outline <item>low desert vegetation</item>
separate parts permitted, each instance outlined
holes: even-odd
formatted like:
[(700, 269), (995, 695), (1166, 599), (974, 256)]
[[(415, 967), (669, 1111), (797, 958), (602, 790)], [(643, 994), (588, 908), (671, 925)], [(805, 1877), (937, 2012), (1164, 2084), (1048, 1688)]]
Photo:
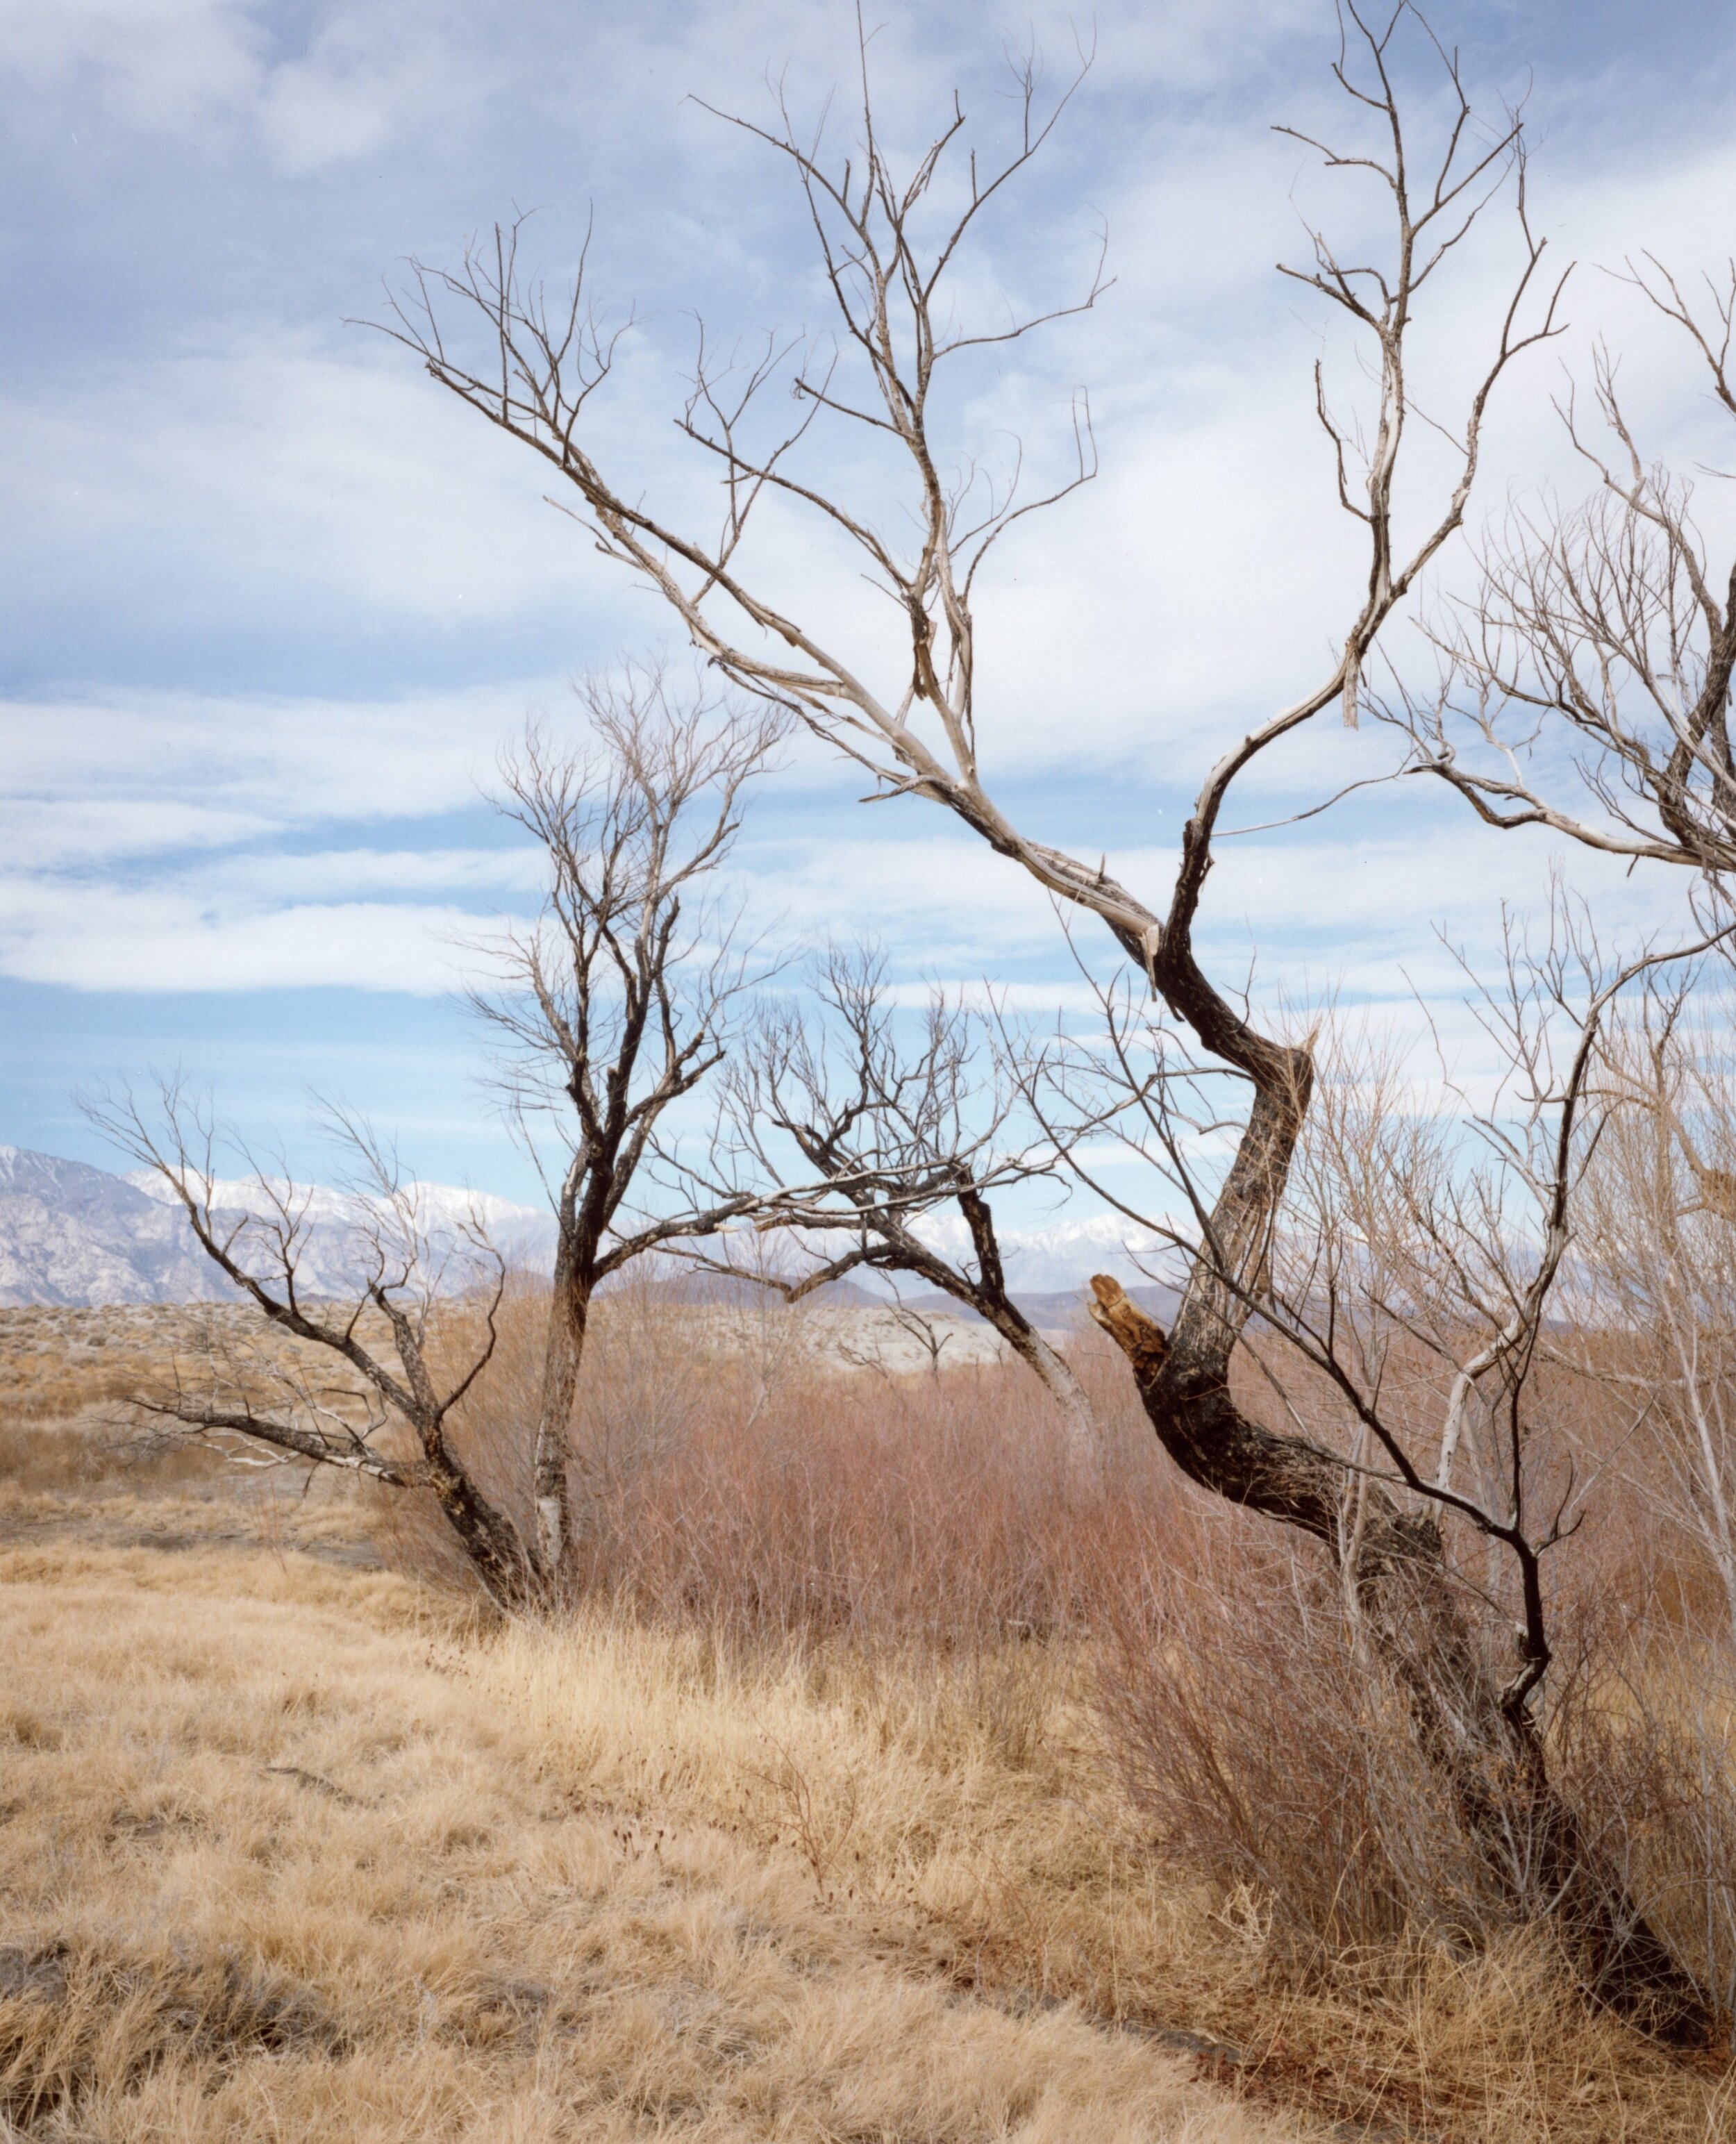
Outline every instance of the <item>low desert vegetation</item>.
[(961, 1720), (920, 1735), (890, 1691), (879, 1703), (894, 1748), (866, 1774), (858, 1894), (885, 1883), (886, 1921), (837, 1908), (788, 1834), (792, 1781), (841, 1729), (850, 1759), (873, 1747), (847, 1698), (817, 1700), (798, 1667), (721, 1678), (690, 1643), (598, 1621), (563, 1633), (467, 1634), (400, 1581), (216, 1554), (182, 1559), (68, 1548), (7, 1555), (7, 1624), (23, 1651), (0, 1715), (8, 1783), (2, 1856), (8, 1939), (0, 1948), (0, 2097), (9, 2134), (45, 2138), (409, 2138), (1173, 2137), (1237, 2144), (1287, 2133), (1217, 2092), (1137, 2034), (1106, 2032), (1072, 2006), (991, 2000), (922, 1965), (910, 1904), (930, 1855), (901, 1853), (889, 1821), (899, 1793), (924, 1789), (923, 1820), (962, 1830), (959, 1769), (993, 1796), (995, 1760)]
[[(1304, 140), (1334, 182), (1371, 189), (1342, 251), (1322, 223), (1287, 272), (1356, 347), (1342, 378), (1316, 374), (1332, 497), (1353, 520), (1364, 570), (1289, 702), (1225, 740), (1187, 816), (1166, 901), (1021, 830), (988, 789), (979, 760), (976, 587), (994, 545), (1095, 471), (1086, 408), (1038, 495), (959, 434), (979, 399), (935, 385), (1061, 318), (1092, 310), (1107, 284), (1089, 272), (1049, 310), (990, 307), (961, 266), (984, 225), (1025, 181), (1084, 77), (1046, 97), (1034, 62), (1017, 75), (1014, 132), (997, 160), (955, 101), (907, 165), (875, 116), (866, 35), (854, 146), (781, 106), (746, 131), (793, 177), (835, 339), (769, 336), (764, 363), (735, 380), (703, 339), (679, 433), (719, 484), (721, 525), (637, 466), (634, 423), (595, 427), (621, 342), (579, 275), (563, 295), (520, 261), (520, 226), (443, 270), (416, 268), (385, 323), (440, 385), (538, 458), (599, 550), (648, 587), (700, 658), (691, 693), (645, 668), (586, 687), (572, 751), (533, 732), (503, 770), (546, 868), (543, 916), (494, 948), (498, 985), (474, 998), (503, 1052), (499, 1095), (547, 1184), (558, 1233), (552, 1285), (512, 1275), (474, 1213), (443, 1220), (367, 1128), (339, 1118), (356, 1179), (351, 1243), (319, 1287), (315, 1198), (255, 1170), (249, 1204), (225, 1206), (217, 1128), (184, 1083), (96, 1103), (93, 1115), (179, 1201), (200, 1243), (273, 1338), (211, 1343), (136, 1403), (160, 1446), (260, 1470), (277, 1578), (236, 1613), (206, 1525), (183, 1577), (52, 1508), (38, 1432), (11, 1521), (44, 1650), (62, 1664), (16, 1733), (11, 2117), (28, 2130), (85, 2134), (766, 2135), (890, 2140), (1256, 2132), (1361, 2122), (1365, 2134), (1709, 2139), (1730, 2127), (1736, 2009), (1736, 1114), (1727, 1066), (1736, 580), (1724, 596), (1684, 479), (1650, 466), (1599, 356), (1590, 405), (1562, 404), (1593, 496), (1559, 512), (1552, 497), (1475, 546), (1469, 582), (1424, 619), (1428, 685), (1403, 676), (1390, 632), (1466, 536), (1489, 411), (1510, 377), (1563, 333), (1564, 282), (1530, 209), (1520, 118), (1479, 119), (1456, 57), (1405, 1), (1370, 17), (1346, 0), (1335, 70), (1347, 132)], [(1561, 892), (1465, 984), (1486, 1072), (1472, 1091), (1338, 1020), (1283, 1011), (1209, 974), (1196, 936), (1216, 843), (1242, 772), (1310, 725), (1386, 724), (1405, 770), (1495, 828), (1545, 827), (1692, 885), (1679, 931), (1620, 950)], [(932, 992), (910, 1018), (872, 948), (823, 955), (806, 985), (742, 935), (717, 879), (750, 789), (796, 724), (866, 772), (876, 801), (948, 811), (1069, 916), (1095, 1005), (1038, 1036)], [(991, 1199), (1035, 1177), (1080, 1184), (1161, 1247), (1174, 1307), (1161, 1321), (1107, 1274), (1092, 1283), (1093, 1332), (1038, 1333), (1006, 1286)], [(802, 1338), (809, 1281), (905, 1274), (980, 1313), (1009, 1352), (976, 1366), (897, 1375), (870, 1347), (848, 1374)], [(890, 637), (838, 653), (812, 578), (785, 588), (796, 524), (853, 547), (890, 599)], [(1634, 272), (1642, 296), (1735, 414), (1736, 285)], [(764, 1307), (695, 1308), (657, 1270), (673, 1252)], [(344, 1569), (332, 1527), (365, 1524), (395, 1576)], [(324, 1525), (280, 1506), (275, 1476), (327, 1483)], [(1446, 287), (1506, 217), (1470, 314)], [(150, 1673), (117, 1673), (116, 1631), (149, 1629)], [(960, 1264), (923, 1225), (945, 1208), (972, 1248)], [(1586, 785), (1577, 816), (1544, 780), (1568, 762)]]
[[(574, 1494), (590, 1560), (585, 1597), (555, 1620), (501, 1618), (428, 1503), (345, 1481), (310, 1505), (290, 1475), (143, 1472), (91, 1485), (89, 1460), (119, 1429), (59, 1420), (64, 1472), (11, 1484), (0, 1561), (17, 1665), (5, 1699), (0, 2080), (13, 2131), (37, 2137), (623, 2137), (1297, 2139), (1329, 2132), (1451, 2139), (1712, 2139), (1732, 2114), (1719, 2064), (1686, 2064), (1586, 2002), (1546, 1929), (1517, 1920), (1466, 1864), (1399, 1717), (1380, 1731), (1319, 1564), (1173, 1478), (1106, 1342), (1079, 1335), (1070, 1352), (1109, 1433), (1101, 1486), (1080, 1482), (1040, 1388), (1017, 1364), (892, 1377), (818, 1366), (771, 1312), (684, 1355), (668, 1344), (687, 1313), (645, 1290), (605, 1301)], [(1723, 1656), (1709, 1572), (1682, 1556), (1645, 1576), (1638, 1507), (1609, 1528), (1563, 1742), (1692, 1950), (1716, 1795), (1694, 1797), (1683, 1764)], [(454, 1432), (508, 1507), (535, 1488), (518, 1379), (536, 1389), (546, 1299), (515, 1290), (502, 1347)]]

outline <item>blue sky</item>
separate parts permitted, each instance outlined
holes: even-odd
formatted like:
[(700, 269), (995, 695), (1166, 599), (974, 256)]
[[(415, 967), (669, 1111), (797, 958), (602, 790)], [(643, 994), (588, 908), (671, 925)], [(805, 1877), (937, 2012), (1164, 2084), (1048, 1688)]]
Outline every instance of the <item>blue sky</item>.
[[(668, 643), (665, 619), (543, 502), (538, 470), (349, 317), (370, 315), (405, 255), (452, 261), (467, 233), (533, 206), (532, 248), (558, 275), (593, 213), (597, 287), (641, 319), (602, 432), (618, 466), (682, 495), (670, 424), (695, 312), (724, 337), (816, 321), (821, 303), (788, 182), (769, 160), (687, 98), (763, 114), (768, 66), (806, 106), (849, 75), (853, 12), (834, 2), (451, 0), (11, 0), (0, 17), (4, 305), (0, 310), (1, 1139), (105, 1161), (72, 1104), (79, 1084), (182, 1062), (251, 1134), (300, 1141), (310, 1088), (344, 1098), (394, 1132), (419, 1174), (528, 1196), (531, 1181), (474, 1088), (479, 1040), (450, 1000), (457, 936), (534, 898), (534, 865), (480, 800), (497, 752), (528, 712), (559, 717), (574, 675)], [(1198, 777), (1235, 734), (1312, 682), (1352, 612), (1359, 578), (1310, 407), (1322, 321), (1272, 264), (1297, 251), (1297, 205), (1332, 212), (1333, 198), (1271, 123), (1330, 124), (1331, 10), (1312, 0), (1109, 3), (1094, 11), (1097, 64), (1052, 153), (970, 268), (972, 295), (1069, 288), (1106, 226), (1116, 286), (1098, 311), (980, 375), (955, 414), (960, 437), (1055, 442), (1074, 385), (1090, 385), (1103, 478), (1020, 538), (982, 608), (985, 754), (1004, 802), (1033, 833), (1113, 856), (1154, 898)], [(1690, 271), (1736, 246), (1736, 15), (1696, 6), (1535, 0), (1438, 9), (1476, 87), (1530, 97), (1534, 215), (1561, 256), (1610, 264), (1644, 246)], [(1535, 905), (1551, 864), (1545, 844), (1479, 836), (1449, 800), (1399, 788), (1225, 848), (1204, 918), (1213, 955), (1275, 995), (1334, 990), (1414, 1022), (1417, 994), (1451, 1027), (1456, 985), (1432, 931), (1487, 945), (1504, 900)], [(745, 888), (767, 926), (799, 938), (875, 930), (904, 975), (1009, 981), (1033, 1008), (1066, 998), (1069, 964), (1045, 903), (920, 802), (860, 808), (861, 778), (810, 746), (761, 795), (741, 854)], [(1691, 457), (1710, 434), (1695, 383), (1614, 282), (1584, 272), (1568, 310), (1575, 333), (1512, 386), (1494, 425), (1482, 497), (1570, 476), (1547, 404), (1602, 332), (1626, 353), (1624, 380), (1657, 449)], [(1059, 72), (1074, 45), (1066, 10), (933, 2), (881, 7), (875, 65), (894, 138), (915, 142), (956, 82), (973, 116), (1004, 112), (1003, 46), (1036, 39)], [(1391, 762), (1390, 739), (1323, 727), (1263, 769), (1233, 822), (1279, 819)], [(824, 548), (786, 542), (772, 563), (799, 601), (889, 663), (894, 647)], [(1451, 285), (1421, 376), (1447, 392), (1500, 285), (1500, 243)], [(1573, 861), (1617, 929), (1644, 930), (1679, 912), (1683, 887)]]

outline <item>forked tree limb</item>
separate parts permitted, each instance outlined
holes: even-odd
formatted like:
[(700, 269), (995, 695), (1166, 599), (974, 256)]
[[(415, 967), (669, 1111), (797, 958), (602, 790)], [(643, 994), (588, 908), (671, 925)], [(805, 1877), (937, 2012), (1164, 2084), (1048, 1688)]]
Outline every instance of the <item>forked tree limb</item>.
[[(422, 1486), (431, 1491), (477, 1578), (497, 1606), (513, 1612), (536, 1605), (539, 1590), (536, 1567), (510, 1515), (484, 1491), (447, 1436), (450, 1413), (494, 1357), (505, 1268), (477, 1225), (469, 1228), (484, 1285), (481, 1339), (456, 1381), (438, 1390), (427, 1360), (425, 1326), (437, 1267), (409, 1199), (365, 1128), (340, 1119), (340, 1126), (375, 1183), (376, 1199), (362, 1201), (353, 1234), (366, 1260), (367, 1279), (349, 1304), (335, 1311), (317, 1309), (306, 1297), (306, 1204), (292, 1188), (255, 1179), (267, 1218), (219, 1209), (214, 1189), (215, 1132), (174, 1079), (160, 1083), (155, 1122), (130, 1093), (86, 1101), (86, 1113), (98, 1129), (158, 1176), (177, 1204), (203, 1253), (271, 1326), (345, 1362), (387, 1417), (396, 1418), (415, 1440), (420, 1461), (412, 1468), (382, 1460), (358, 1434), (339, 1441), (293, 1418), (255, 1412), (243, 1392), (206, 1397), (176, 1388), (150, 1408), (194, 1432), (238, 1433), (312, 1463), (364, 1472), (394, 1487)], [(370, 1308), (384, 1318), (392, 1335), (397, 1369), (362, 1337), (362, 1313)]]
[[(1089, 1398), (1074, 1371), (1012, 1298), (991, 1203), (1003, 1191), (1061, 1174), (1063, 1153), (1051, 1135), (1032, 1142), (1021, 1082), (1006, 1076), (1003, 1050), (955, 994), (931, 988), (915, 1036), (902, 1038), (884, 956), (870, 944), (831, 947), (812, 965), (813, 996), (797, 1010), (786, 1005), (764, 1007), (727, 1078), (712, 1149), (715, 1194), (746, 1174), (758, 1188), (756, 1234), (855, 1238), (852, 1248), (794, 1283), (750, 1269), (746, 1276), (793, 1300), (812, 1286), (857, 1268), (912, 1276), (980, 1316), (1048, 1392), (1059, 1410), (1070, 1465), (1088, 1476), (1101, 1467), (1102, 1441)], [(919, 1232), (920, 1221), (951, 1208), (965, 1225), (970, 1256), (945, 1256)]]
[[(608, 368), (609, 351), (595, 335), (572, 356), (579, 300), (553, 323), (513, 262), (516, 233), (445, 276), (423, 274), (387, 325), (440, 384), (540, 456), (601, 548), (662, 596), (700, 652), (735, 683), (789, 711), (871, 773), (883, 792), (935, 801), (1054, 896), (1096, 916), (1206, 1051), (1248, 1077), (1254, 1097), (1168, 1334), (1099, 1283), (1099, 1318), (1132, 1362), (1148, 1416), (1176, 1463), (1208, 1490), (1336, 1546), (1342, 1499), (1338, 1463), (1246, 1417), (1231, 1398), (1228, 1366), (1252, 1311), (1314, 1082), (1312, 1051), (1260, 1032), (1209, 980), (1195, 956), (1192, 936), (1225, 797), (1252, 762), (1336, 705), (1354, 717), (1369, 656), (1398, 607), (1464, 523), (1490, 399), (1513, 361), (1559, 334), (1560, 281), (1525, 318), (1545, 251), (1526, 217), (1523, 146), (1515, 123), (1476, 135), (1455, 59), (1423, 28), (1445, 73), (1446, 144), (1431, 169), (1412, 153), (1391, 62), (1392, 40), (1416, 12), (1403, 2), (1372, 17), (1344, 0), (1338, 82), (1381, 137), (1368, 154), (1326, 148), (1327, 165), (1369, 174), (1386, 190), (1390, 241), (1379, 268), (1341, 263), (1320, 231), (1303, 280), (1348, 316), (1369, 344), (1374, 404), (1359, 474), (1347, 473), (1349, 434), (1322, 404), (1338, 473), (1338, 499), (1366, 534), (1367, 576), (1332, 637), (1342, 652), (1310, 690), (1251, 729), (1210, 771), (1183, 832), (1173, 892), (1161, 916), (1106, 871), (1020, 831), (984, 785), (977, 757), (973, 576), (982, 556), (960, 550), (961, 495), (940, 475), (956, 459), (929, 435), (934, 374), (948, 355), (945, 278), (979, 199), (924, 251), (918, 210), (945, 196), (929, 184), (960, 127), (950, 117), (910, 185), (897, 182), (875, 130), (864, 73), (865, 166), (842, 180), (787, 123), (772, 145), (793, 163), (811, 212), (849, 360), (866, 375), (860, 400), (848, 404), (827, 375), (824, 406), (871, 424), (907, 456), (911, 554), (898, 555), (819, 487), (780, 486), (784, 458), (810, 436), (816, 397), (776, 443), (752, 453), (739, 443), (737, 409), (704, 443), (724, 461), (730, 501), (719, 537), (677, 526), (647, 505), (638, 474), (615, 480), (581, 436), (584, 407)], [(1351, 1581), (1389, 1665), (1410, 1693), (1422, 1744), (1453, 1784), (1469, 1829), (1497, 1860), (1514, 1798), (1528, 1804), (1564, 1921), (1608, 1998), (1684, 2043), (1709, 2037), (1711, 2014), (1552, 1793), (1529, 1712), (1481, 1665), (1432, 1516), (1371, 1487)], [(1483, 212), (1489, 180), (1513, 174), (1521, 260), (1486, 361), (1471, 384), (1437, 509), (1406, 548), (1395, 537), (1394, 486), (1411, 414), (1407, 348), (1419, 293)], [(755, 500), (779, 494), (859, 543), (907, 635), (880, 690), (760, 581), (742, 538)], [(449, 303), (481, 324), (477, 356), (465, 359), (436, 318)]]

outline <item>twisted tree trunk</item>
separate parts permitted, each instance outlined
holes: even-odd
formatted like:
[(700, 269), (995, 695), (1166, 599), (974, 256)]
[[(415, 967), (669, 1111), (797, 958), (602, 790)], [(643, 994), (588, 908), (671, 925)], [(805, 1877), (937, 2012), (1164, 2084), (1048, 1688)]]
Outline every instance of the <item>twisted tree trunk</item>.
[[(1674, 2046), (1704, 2048), (1716, 2041), (1719, 2022), (1704, 1993), (1682, 1968), (1550, 1780), (1542, 1739), (1524, 1697), (1515, 1698), (1490, 1675), (1445, 1560), (1441, 1528), (1431, 1512), (1402, 1511), (1381, 1486), (1371, 1482), (1348, 1575), (1374, 1651), (1404, 1693), (1423, 1752), (1446, 1781), (1466, 1833), (1515, 1907), (1551, 1910), (1591, 1991), (1624, 2016)], [(1228, 1374), (1312, 1090), (1308, 1055), (1255, 1038), (1223, 1009), (1220, 1041), (1231, 1022), (1238, 1060), (1257, 1079), (1253, 1107), (1171, 1331), (1167, 1334), (1108, 1277), (1094, 1278), (1092, 1317), (1128, 1355), (1147, 1414), (1170, 1457), (1202, 1488), (1317, 1537), (1337, 1561), (1347, 1552), (1341, 1517), (1345, 1476), (1329, 1457), (1249, 1420), (1232, 1399)]]

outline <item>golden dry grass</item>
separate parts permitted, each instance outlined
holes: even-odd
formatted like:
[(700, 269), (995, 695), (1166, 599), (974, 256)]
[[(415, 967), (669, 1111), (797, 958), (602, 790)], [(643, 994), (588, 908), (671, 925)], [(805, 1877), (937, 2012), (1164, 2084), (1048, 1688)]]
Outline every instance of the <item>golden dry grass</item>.
[[(989, 1743), (941, 1754), (914, 1727), (811, 1694), (791, 1672), (749, 1687), (718, 1678), (692, 1642), (602, 1626), (564, 1634), (464, 1632), (441, 1620), (404, 1581), (232, 1550), (164, 1554), (64, 1543), (0, 1556), (12, 1670), (0, 1710), (2, 2094), (21, 2134), (110, 2140), (487, 2138), (1187, 2139), (1218, 2144), (1298, 2132), (1229, 2105), (1173, 2056), (1062, 2007), (1014, 2006), (964, 1993), (861, 1907), (928, 1884), (962, 1900), (961, 1822), (1000, 1798)], [(805, 1821), (792, 1820), (796, 1769), (848, 1718), (855, 1722)]]
[[(683, 1620), (632, 1588), (559, 1630), (489, 1626), (427, 1586), (365, 1563), (370, 1506), (328, 1479), (305, 1501), (294, 1476), (239, 1476), (204, 1460), (125, 1466), (98, 1417), (0, 1412), (0, 1610), (10, 1644), (0, 1705), (0, 2101), (19, 2136), (85, 2140), (687, 2137), (875, 2140), (1411, 2137), (1447, 2144), (1711, 2144), (1736, 2132), (1730, 2079), (1677, 2063), (1576, 2002), (1540, 1948), (1515, 1940), (1473, 1958), (1419, 1944), (1307, 1973), (1282, 1951), (1257, 1897), (1184, 1884), (1148, 1849), (1102, 1740), (1088, 1635), (1064, 1620), (1008, 1642), (914, 1637), (933, 1617), (873, 1628)], [(951, 1581), (980, 1589), (993, 1561), (951, 1567)], [(703, 1474), (695, 1519), (733, 1478)]]
[[(1729, 2086), (1652, 2055), (1619, 2029), (1566, 2008), (1545, 1960), (1520, 1949), (1458, 1965), (1433, 1957), (1356, 1998), (1275, 1982), (1257, 1918), (1177, 1893), (1133, 1849), (1064, 1665), (1029, 1645), (950, 1677), (824, 1655), (747, 1661), (703, 1638), (600, 1617), (559, 1631), (472, 1628), (398, 1576), (325, 1566), (295, 1551), (117, 1549), (66, 1539), (0, 1555), (0, 1594), (14, 1663), (0, 1711), (0, 2037), (5, 2093), (20, 2134), (82, 2139), (573, 2137), (1248, 2140), (1316, 2135), (1305, 2111), (1376, 2119), (1377, 2134), (1483, 2139), (1715, 2139), (1729, 2132)], [(1228, 2037), (1252, 2057), (1239, 2073), (1175, 2057), (1149, 2036), (1166, 2024)]]
[[(1333, 2118), (1347, 2133), (1524, 2144), (1626, 2138), (1709, 2144), (1736, 2131), (1736, 2078), (1683, 2066), (1575, 2000), (1544, 1947), (1515, 1939), (1475, 1958), (1382, 1949), (1360, 1982), (1344, 1960), (1329, 1981), (1279, 1969), (1257, 1903), (1190, 1893), (1141, 1850), (1071, 1660), (1056, 1648), (1020, 1645), (948, 1675), (934, 1663), (870, 1665), (843, 1652), (742, 1662), (706, 1640), (601, 1619), (559, 1639), (515, 1631), (491, 1647), (492, 1680), (537, 1733), (642, 1826), (699, 1812), (797, 1853), (820, 1898), (902, 1961), (1000, 1998), (1062, 2002), (1153, 2034), (1178, 2027), (1242, 2052), (1239, 2065), (1201, 2064), (1258, 2104)], [(632, 1734), (607, 1730), (612, 1716), (632, 1721)]]

